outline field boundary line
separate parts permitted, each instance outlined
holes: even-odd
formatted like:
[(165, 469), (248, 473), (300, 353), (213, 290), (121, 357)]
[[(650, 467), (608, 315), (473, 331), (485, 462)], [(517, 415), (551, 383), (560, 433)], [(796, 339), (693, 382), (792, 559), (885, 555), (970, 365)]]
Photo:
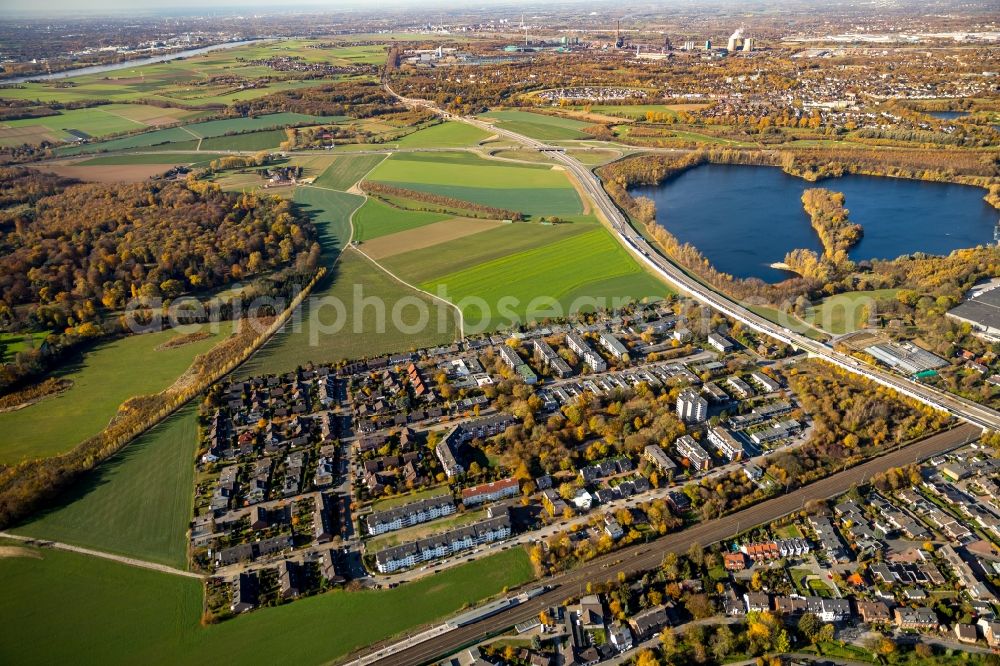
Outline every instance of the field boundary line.
[(6, 532), (0, 532), (0, 537), (7, 538), (31, 545), (35, 545), (41, 548), (50, 548), (113, 561), (130, 566), (152, 570), (167, 574), (202, 580), (206, 577), (200, 574), (137, 558), (129, 557), (73, 545), (41, 538), (19, 535)]
[(104, 109), (98, 108), (100, 107), (95, 107), (95, 109), (101, 112), (111, 116), (115, 117), (134, 123), (143, 127), (152, 127), (152, 125), (130, 118), (124, 116), (119, 114), (113, 113)]
[[(352, 249), (362, 256), (397, 282), (419, 293), (423, 293), (433, 300), (441, 303), (455, 310), (458, 315), (458, 327), (459, 341), (464, 340), (464, 316), (460, 309), (453, 303), (413, 285), (400, 278), (367, 254), (353, 241), (355, 231), (354, 222), (354, 216), (370, 198), (358, 185), (362, 182), (387, 159), (392, 156), (392, 152), (389, 153), (353, 184), (351, 188), (358, 191), (364, 200), (361, 205), (354, 209), (349, 217), (349, 224), (350, 232), (348, 241), (340, 255), (347, 249)], [(307, 185), (303, 186), (318, 189), (339, 192), (343, 191), (315, 185)], [(344, 192), (350, 194), (358, 195), (354, 192)]]
[(178, 128), (189, 134), (193, 137), (199, 140), (199, 145), (200, 147), (200, 142), (204, 137), (201, 136), (188, 129), (188, 128), (182, 125)]
[(441, 303), (455, 310), (458, 315), (458, 327), (459, 341), (464, 341), (464, 315), (457, 305), (425, 290), (415, 286), (399, 277), (377, 261), (372, 258), (368, 255), (356, 245), (350, 246), (369, 261), (396, 281), (405, 286), (419, 293), (423, 293), (433, 300)]

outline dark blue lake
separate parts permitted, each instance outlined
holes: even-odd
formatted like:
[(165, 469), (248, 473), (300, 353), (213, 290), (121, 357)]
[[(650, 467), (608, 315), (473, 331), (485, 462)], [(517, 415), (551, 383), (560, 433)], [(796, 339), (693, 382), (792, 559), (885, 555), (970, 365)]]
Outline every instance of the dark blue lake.
[(691, 169), (657, 186), (633, 188), (631, 194), (651, 198), (656, 204), (658, 222), (680, 240), (696, 246), (718, 269), (738, 277), (757, 277), (772, 283), (788, 278), (788, 273), (770, 267), (770, 263), (782, 261), (786, 253), (795, 248), (823, 249), (801, 204), (802, 191), (813, 186), (844, 193), (851, 220), (864, 226), (864, 238), (850, 253), (851, 259), (893, 258), (916, 251), (944, 255), (955, 249), (991, 243), (999, 212), (983, 200), (986, 190), (969, 186), (889, 178), (850, 175), (811, 183), (784, 173), (780, 168), (708, 164)]
[(969, 112), (963, 111), (940, 111), (936, 112), (928, 112), (928, 115), (941, 119), (945, 119), (949, 120), (963, 117), (969, 115)]

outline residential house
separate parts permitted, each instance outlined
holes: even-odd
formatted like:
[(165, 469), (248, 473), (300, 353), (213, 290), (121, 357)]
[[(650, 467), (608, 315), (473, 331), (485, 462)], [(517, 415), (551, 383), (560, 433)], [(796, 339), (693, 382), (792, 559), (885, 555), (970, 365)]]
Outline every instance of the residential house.
[(474, 506), (485, 502), (496, 501), (506, 498), (516, 496), (520, 491), (519, 483), (517, 479), (513, 478), (509, 478), (482, 484), (462, 490), (462, 501), (465, 506)]
[(935, 612), (932, 608), (919, 608), (897, 607), (894, 611), (894, 620), (898, 628), (903, 629), (926, 630), (932, 631), (937, 630), (939, 625), (937, 616)]
[(666, 606), (658, 605), (641, 611), (632, 616), (628, 622), (634, 634), (635, 640), (639, 642), (645, 641), (659, 633), (665, 627), (669, 625), (669, 618)]
[(244, 572), (235, 577), (232, 584), (232, 593), (231, 612), (236, 613), (241, 613), (254, 609), (258, 602), (258, 595), (259, 587), (257, 574), (254, 572)]

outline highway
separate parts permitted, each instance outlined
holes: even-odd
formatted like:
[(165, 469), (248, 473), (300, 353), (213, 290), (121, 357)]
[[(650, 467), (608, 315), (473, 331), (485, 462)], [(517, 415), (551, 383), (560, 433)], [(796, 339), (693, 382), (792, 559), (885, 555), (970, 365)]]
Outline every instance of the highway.
[(697, 280), (663, 256), (638, 233), (606, 192), (597, 176), (588, 168), (562, 149), (482, 121), (476, 118), (455, 115), (441, 109), (430, 101), (399, 96), (386, 82), (385, 88), (407, 105), (423, 107), (447, 119), (460, 121), (547, 154), (573, 174), (601, 212), (619, 241), (643, 263), (673, 287), (750, 328), (871, 380), (985, 429), (1000, 429), (1000, 412), (879, 368), (865, 364), (846, 354), (836, 351), (829, 346), (771, 322)]
[(959, 447), (977, 438), (981, 432), (975, 425), (963, 424), (951, 430), (900, 448), (852, 468), (832, 475), (794, 491), (715, 520), (700, 523), (679, 532), (662, 537), (649, 544), (634, 545), (600, 557), (576, 569), (537, 581), (550, 587), (549, 591), (528, 601), (472, 624), (439, 633), (425, 641), (413, 644), (406, 643), (372, 645), (364, 651), (369, 654), (391, 647), (391, 654), (374, 662), (386, 666), (415, 666), (427, 663), (536, 616), (543, 610), (585, 592), (587, 582), (615, 581), (619, 571), (631, 574), (658, 568), (666, 552), (685, 553), (694, 542), (705, 546), (734, 536), (741, 530), (772, 521), (802, 508), (808, 500), (832, 498), (872, 477), (875, 473), (929, 458)]

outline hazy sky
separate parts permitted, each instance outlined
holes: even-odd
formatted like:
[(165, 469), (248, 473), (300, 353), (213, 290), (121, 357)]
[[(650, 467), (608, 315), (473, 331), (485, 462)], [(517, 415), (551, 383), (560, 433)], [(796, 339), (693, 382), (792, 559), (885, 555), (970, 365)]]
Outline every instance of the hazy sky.
[(339, 9), (353, 9), (362, 8), (370, 11), (383, 8), (443, 6), (464, 7), (526, 3), (545, 4), (536, 0), (294, 0), (290, 2), (276, 2), (272, 0), (44, 0), (35, 3), (27, 0), (0, 0), (0, 15), (34, 14), (72, 15), (117, 14), (137, 14), (148, 15), (152, 13), (188, 14), (207, 13), (217, 10), (227, 13), (235, 13), (241, 9), (265, 11), (272, 14), (284, 11), (306, 10), (335, 12)]
[[(66, 17), (89, 15), (146, 16), (158, 14), (171, 15), (238, 14), (242, 12), (275, 14), (283, 12), (307, 11), (334, 12), (338, 10), (362, 9), (369, 13), (381, 9), (416, 8), (439, 9), (456, 8), (508, 7), (512, 5), (547, 7), (585, 3), (603, 5), (620, 0), (289, 0), (33, 0), (0, 0), (0, 17), (31, 16), (48, 15)], [(657, 4), (664, 5), (674, 2), (697, 2), (698, 0), (657, 0)]]

